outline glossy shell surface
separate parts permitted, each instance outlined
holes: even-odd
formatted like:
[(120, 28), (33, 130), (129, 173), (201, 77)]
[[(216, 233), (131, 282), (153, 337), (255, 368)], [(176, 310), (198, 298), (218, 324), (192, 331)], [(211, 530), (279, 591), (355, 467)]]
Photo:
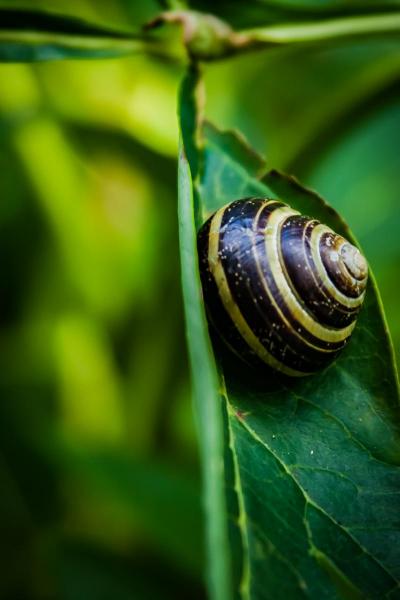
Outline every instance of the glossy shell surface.
[(261, 198), (250, 198), (232, 202), (212, 215), (199, 231), (198, 244), (201, 277), (205, 302), (210, 321), (229, 348), (249, 364), (258, 367), (266, 364), (290, 376), (306, 375), (326, 367), (346, 344), (356, 324), (356, 319), (364, 298), (368, 275), (368, 267), (365, 259), (356, 247), (317, 220), (304, 216), (279, 201)]

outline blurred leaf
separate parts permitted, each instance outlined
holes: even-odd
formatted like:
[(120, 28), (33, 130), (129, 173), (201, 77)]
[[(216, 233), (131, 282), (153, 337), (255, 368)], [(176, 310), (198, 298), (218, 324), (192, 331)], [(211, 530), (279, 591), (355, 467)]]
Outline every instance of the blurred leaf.
[[(400, 489), (399, 416), (398, 390), (391, 346), (376, 289), (372, 280), (352, 341), (334, 364), (319, 374), (299, 380), (289, 380), (269, 371), (262, 375), (247, 369), (225, 351), (220, 352), (222, 382), (199, 392), (204, 394), (202, 400), (218, 404), (218, 390), (223, 386), (229, 429), (239, 510), (238, 523), (242, 534), (243, 562), (239, 593), (244, 597), (263, 598), (273, 589), (275, 598), (300, 597), (323, 598), (353, 597), (381, 597), (394, 593), (398, 586), (399, 538), (396, 500)], [(255, 161), (251, 156), (243, 162), (244, 148), (233, 134), (223, 134), (208, 126), (205, 130), (203, 172), (196, 196), (204, 218), (214, 209), (233, 199), (256, 194), (279, 198), (300, 211), (318, 218), (346, 237), (352, 239), (350, 232), (335, 212), (316, 195), (283, 175), (271, 171), (261, 182), (255, 178)], [(198, 289), (193, 295), (184, 294), (188, 320), (190, 353), (198, 353), (193, 383), (199, 387), (204, 380), (198, 364), (214, 369), (214, 359), (206, 341), (200, 345), (196, 342), (203, 335), (204, 315), (200, 294)], [(180, 235), (192, 236), (192, 246), (182, 253), (184, 285), (191, 288), (199, 275), (195, 263), (193, 217)], [(221, 440), (222, 429), (218, 420), (214, 425)], [(216, 556), (211, 552), (207, 558), (213, 563)], [(189, 329), (197, 320), (197, 330)], [(186, 197), (189, 203), (191, 195), (188, 190)]]
[(392, 284), (396, 279), (400, 256), (400, 241), (398, 233), (400, 229), (400, 208), (397, 179), (400, 167), (398, 148), (398, 141), (400, 134), (400, 107), (399, 90), (394, 87), (392, 95), (382, 96), (380, 102), (364, 105), (364, 110), (354, 114), (351, 122), (338, 131), (333, 143), (314, 156), (314, 162), (302, 165), (304, 176), (311, 185), (319, 189), (342, 214), (353, 224), (354, 230), (364, 249), (377, 278), (385, 308), (397, 355), (400, 360), (400, 317), (398, 306), (397, 286)]
[[(202, 521), (196, 457), (193, 445), (186, 382), (187, 365), (180, 314), (174, 162), (148, 150), (114, 128), (110, 110), (103, 110), (102, 128), (92, 129), (89, 120), (75, 127), (58, 122), (43, 92), (42, 66), (2, 65), (0, 101), (1, 253), (4, 260), (1, 302), (1, 448), (6, 458), (0, 462), (2, 544), (0, 550), (3, 573), (0, 584), (1, 598), (92, 598), (127, 597), (199, 598), (203, 566)], [(150, 76), (130, 108), (138, 123), (147, 108), (147, 128), (156, 114), (171, 139), (175, 133), (172, 78), (146, 63), (141, 64), (141, 72)], [(97, 444), (93, 454), (86, 453), (83, 469), (57, 461), (54, 439), (60, 432), (84, 454), (85, 443)], [(71, 550), (65, 559), (52, 552), (72, 538), (80, 546), (94, 545), (93, 554)], [(178, 397), (184, 412), (180, 426), (187, 437), (183, 444), (171, 426)], [(51, 72), (55, 82), (78, 105), (80, 100), (68, 86), (64, 71), (57, 72), (58, 63)], [(96, 116), (95, 96), (104, 93), (94, 85), (86, 116)], [(127, 63), (118, 71), (130, 91), (132, 63)], [(113, 106), (124, 109), (125, 97), (116, 90)], [(145, 462), (126, 456), (131, 447), (146, 456)], [(109, 69), (104, 75), (103, 90), (114, 87)], [(149, 106), (148, 94), (157, 96), (159, 105)], [(175, 465), (158, 466), (159, 456)], [(110, 446), (115, 452), (112, 459), (103, 458)], [(60, 587), (54, 585), (59, 570), (63, 572)], [(104, 467), (105, 475), (89, 474)], [(135, 476), (136, 461), (142, 465)]]
[(288, 152), (281, 156), (283, 164), (296, 173), (303, 173), (307, 168), (307, 163), (311, 167), (324, 152), (324, 149), (329, 149), (347, 128), (352, 128), (354, 122), (364, 113), (382, 102), (382, 98), (388, 100), (396, 90), (400, 65), (400, 55), (398, 51), (398, 44), (382, 43), (381, 48), (367, 47), (360, 52), (361, 61), (357, 64), (350, 65), (350, 55), (356, 63), (357, 47), (348, 48), (348, 59), (343, 61), (343, 70), (347, 71), (342, 78), (338, 77), (334, 91), (327, 95), (325, 90), (326, 101), (319, 101), (323, 94), (322, 85), (317, 96), (313, 98), (313, 110), (305, 110), (301, 116), (297, 115), (296, 122), (297, 144), (293, 135), (281, 144), (286, 146)]
[(82, 20), (86, 23), (95, 24), (108, 30), (125, 32), (138, 31), (141, 25), (148, 21), (160, 11), (160, 6), (157, 0), (111, 0), (65, 0), (0, 0), (0, 6), (8, 9), (37, 11), (75, 18)]
[(0, 485), (2, 490), (0, 504), (0, 526), (2, 534), (0, 549), (0, 553), (2, 565), (2, 576), (0, 582), (0, 597), (5, 598), (11, 597), (18, 590), (19, 594), (23, 595), (24, 586), (22, 582), (29, 578), (33, 556), (31, 539), (34, 531), (32, 516), (25, 502), (18, 483), (15, 479), (15, 465), (9, 468), (4, 457), (4, 443), (2, 443), (0, 451)]
[(45, 12), (19, 9), (0, 8), (0, 61), (9, 62), (24, 62), (70, 58), (91, 58), (119, 56), (139, 51), (155, 49), (153, 41), (143, 36), (128, 32), (123, 32), (96, 25), (74, 17)]
[(189, 3), (190, 7), (206, 12), (211, 12), (226, 20), (238, 28), (251, 27), (273, 23), (294, 21), (307, 19), (314, 20), (335, 16), (363, 14), (373, 12), (386, 12), (393, 11), (399, 8), (400, 4), (398, 0), (326, 0), (322, 2), (318, 0), (249, 0), (245, 4), (240, 0), (220, 0), (217, 4), (211, 0), (191, 0)]
[(360, 0), (326, 0), (322, 6), (319, 0), (258, 0), (259, 2), (269, 6), (274, 5), (290, 9), (292, 8), (298, 10), (314, 10), (322, 13), (331, 11), (332, 10), (342, 10), (342, 11), (374, 9), (398, 7), (400, 4), (399, 0), (366, 0), (361, 3)]
[[(174, 118), (178, 86), (181, 75), (181, 69), (175, 65), (157, 62), (144, 55), (138, 55), (122, 61), (105, 61), (50, 63), (40, 65), (40, 82), (45, 92), (45, 97), (51, 107), (61, 119), (77, 124), (90, 124), (109, 130), (115, 129), (132, 137), (151, 150), (164, 155), (176, 157), (177, 151), (177, 124)], [(65, 94), (65, 85), (70, 92)]]
[[(132, 400), (127, 407), (128, 440), (130, 447), (141, 453), (150, 451), (160, 445), (165, 439), (169, 418), (179, 397), (175, 396), (181, 377), (186, 365), (181, 356), (182, 352), (183, 336), (179, 328), (178, 313), (176, 298), (165, 295), (165, 302), (158, 304), (157, 315), (154, 310), (136, 326), (132, 346), (129, 350), (130, 365), (129, 380), (127, 387), (127, 391)], [(189, 393), (185, 398), (185, 404), (189, 399)], [(140, 346), (140, 353), (136, 350)], [(140, 413), (140, 420), (136, 417)]]
[(149, 552), (146, 548), (142, 548), (137, 556), (128, 558), (101, 548), (75, 540), (64, 543), (57, 548), (52, 558), (53, 570), (57, 576), (57, 597), (61, 600), (136, 600), (175, 600), (179, 598), (189, 598), (196, 600), (203, 598), (202, 591), (199, 585), (180, 570), (173, 568), (166, 562), (161, 561), (159, 557)]
[(96, 37), (110, 37), (120, 39), (125, 39), (129, 38), (131, 34), (127, 32), (114, 31), (83, 20), (75, 17), (62, 15), (43, 11), (5, 8), (0, 8), (1, 27), (5, 30), (10, 31), (40, 31), (71, 35), (78, 35)]
[(203, 567), (203, 544), (202, 521), (198, 484), (195, 476), (190, 476), (165, 462), (136, 459), (121, 452), (109, 452), (93, 449), (83, 450), (67, 442), (52, 448), (52, 458), (73, 480), (74, 484), (84, 489), (92, 489), (95, 495), (99, 493), (105, 506), (115, 504), (123, 508), (126, 527), (133, 525), (153, 543), (163, 554), (192, 574), (200, 575)]
[(140, 168), (124, 155), (110, 158), (108, 150), (101, 151), (99, 145), (91, 163), (87, 155), (83, 157), (87, 164), (79, 160), (64, 131), (57, 122), (47, 118), (37, 118), (26, 123), (15, 132), (15, 144), (21, 160), (32, 182), (43, 213), (49, 224), (75, 290), (100, 315), (106, 315), (115, 319), (132, 305), (133, 292), (145, 291), (149, 270), (155, 267), (157, 243), (153, 244), (146, 253), (142, 253), (142, 244), (153, 231), (157, 223), (153, 209), (152, 184)]
[(210, 358), (211, 348), (206, 329), (206, 317), (200, 303), (201, 287), (197, 264), (196, 241), (195, 210), (193, 203), (193, 183), (187, 155), (193, 156), (194, 148), (193, 136), (196, 130), (197, 73), (191, 72), (183, 83), (180, 105), (180, 116), (183, 138), (186, 148), (181, 146), (179, 158), (178, 188), (182, 281), (187, 333), (194, 391), (193, 395), (197, 420), (203, 469), (203, 498), (206, 517), (206, 548), (208, 560), (208, 587), (211, 600), (231, 600), (229, 563), (224, 482), (222, 423), (222, 416), (219, 403), (219, 388), (217, 371), (213, 362)]
[[(396, 92), (400, 62), (399, 45), (394, 39), (373, 39), (366, 41), (357, 40), (339, 47), (309, 48), (293, 48), (272, 52), (265, 51), (258, 54), (244, 55), (231, 60), (210, 65), (205, 75), (208, 93), (207, 116), (225, 128), (239, 127), (259, 151), (266, 153), (271, 163), (286, 171), (302, 174), (318, 160), (321, 153), (347, 131), (359, 117), (376, 104), (381, 104)], [(218, 87), (221, 81), (228, 82), (232, 92), (229, 96), (218, 94)], [(238, 72), (242, 73), (240, 79), (234, 75)]]
[(124, 417), (121, 408), (121, 392), (107, 341), (102, 334), (101, 328), (87, 318), (83, 319), (79, 314), (69, 314), (60, 318), (55, 333), (56, 357), (60, 374), (62, 425), (66, 433), (76, 440), (89, 440), (108, 445), (121, 443), (125, 436)]

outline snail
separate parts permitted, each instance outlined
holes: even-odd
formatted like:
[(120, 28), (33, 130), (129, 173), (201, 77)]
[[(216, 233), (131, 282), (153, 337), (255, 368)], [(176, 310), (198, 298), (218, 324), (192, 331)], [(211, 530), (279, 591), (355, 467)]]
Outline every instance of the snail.
[(258, 367), (267, 365), (290, 376), (302, 376), (316, 372), (331, 363), (346, 344), (356, 324), (356, 319), (364, 299), (368, 275), (367, 261), (356, 247), (317, 220), (304, 216), (279, 200), (264, 198), (246, 198), (234, 201), (216, 211), (203, 225), (198, 234), (198, 252), (203, 293), (209, 320), (227, 346), (247, 364)]

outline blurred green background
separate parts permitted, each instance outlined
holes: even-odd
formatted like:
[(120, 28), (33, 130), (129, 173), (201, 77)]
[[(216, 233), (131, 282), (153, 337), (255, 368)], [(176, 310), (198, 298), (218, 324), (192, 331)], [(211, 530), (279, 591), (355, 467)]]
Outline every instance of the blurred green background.
[[(0, 487), (1, 578), (0, 597), (68, 600), (202, 598), (204, 568), (199, 467), (191, 405), (180, 290), (176, 208), (177, 92), (184, 66), (138, 56), (124, 59), (0, 66), (0, 252), (2, 259), (0, 365)], [(297, 175), (304, 183), (318, 190), (347, 220), (364, 249), (379, 284), (398, 358), (400, 354), (400, 311), (397, 297), (400, 253), (399, 150), (400, 126), (399, 44), (387, 38), (303, 49), (283, 49), (249, 54), (206, 67), (207, 115), (220, 126), (240, 129), (273, 166)], [(112, 25), (137, 27), (160, 11), (155, 2), (125, 0), (0, 2), (0, 6), (42, 7)]]

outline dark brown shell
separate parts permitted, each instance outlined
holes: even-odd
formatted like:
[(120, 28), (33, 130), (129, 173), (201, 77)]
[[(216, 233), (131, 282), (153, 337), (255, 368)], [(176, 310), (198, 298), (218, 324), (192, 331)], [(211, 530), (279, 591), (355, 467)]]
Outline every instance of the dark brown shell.
[(208, 315), (213, 325), (227, 345), (246, 362), (255, 365), (266, 364), (291, 376), (307, 375), (323, 368), (333, 360), (348, 341), (363, 301), (368, 275), (367, 263), (358, 250), (343, 238), (316, 220), (306, 217), (279, 201), (262, 198), (249, 198), (233, 202), (214, 213), (201, 228), (198, 235), (198, 246), (201, 278)]

